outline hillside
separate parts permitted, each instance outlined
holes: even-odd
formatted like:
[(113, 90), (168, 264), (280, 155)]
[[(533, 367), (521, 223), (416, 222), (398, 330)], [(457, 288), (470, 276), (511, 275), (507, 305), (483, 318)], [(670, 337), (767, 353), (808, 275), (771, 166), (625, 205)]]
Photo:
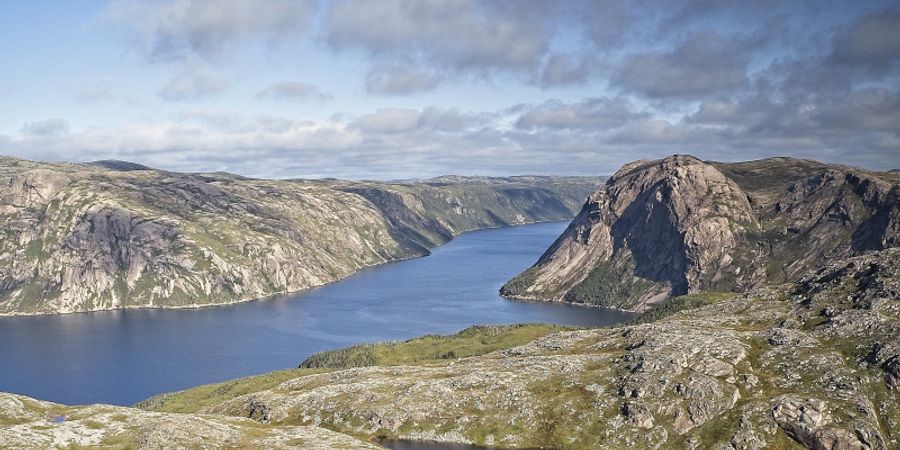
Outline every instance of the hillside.
[(186, 416), (178, 414), (148, 412), (136, 409), (106, 405), (70, 406), (41, 401), (18, 395), (0, 393), (0, 448), (63, 448), (67, 449), (100, 448), (196, 448), (200, 449), (231, 448), (282, 448), (334, 450), (379, 449), (383, 448), (346, 435), (316, 427), (267, 426), (252, 419), (205, 415)]
[[(143, 407), (161, 411), (247, 416), (262, 405), (267, 409), (269, 423), (279, 426), (319, 426), (356, 435), (471, 443), (517, 448), (600, 449), (638, 448), (821, 449), (891, 449), (900, 446), (900, 399), (896, 388), (900, 382), (900, 250), (894, 249), (848, 259), (802, 274), (797, 282), (742, 294), (708, 296), (700, 307), (644, 317), (639, 323), (603, 329), (554, 332), (524, 345), (462, 359), (435, 357), (410, 364), (348, 368), (341, 358), (318, 357), (338, 363), (335, 368), (299, 369), (168, 394), (142, 403)], [(430, 349), (434, 341), (413, 341), (400, 346)], [(389, 346), (375, 349), (375, 354), (397, 353)], [(351, 349), (332, 356), (351, 355), (360, 351)]]
[(744, 292), (769, 282), (783, 282), (827, 262), (900, 245), (900, 178), (895, 174), (786, 158), (777, 158), (739, 163), (704, 162), (689, 156), (673, 156), (659, 161), (639, 161), (625, 165), (591, 196), (575, 220), (534, 266), (508, 282), (500, 292), (509, 298), (562, 301), (641, 311), (674, 296), (710, 291)]
[(303, 290), (342, 279), (363, 267), (428, 254), (428, 249), (468, 230), (571, 218), (599, 179), (552, 177), (479, 178), (401, 183), (358, 182), (334, 180), (258, 180), (227, 174), (186, 174), (161, 171), (119, 161), (104, 161), (88, 164), (43, 163), (0, 157), (0, 310), (0, 315), (60, 313), (143, 307), (173, 308), (224, 304)]

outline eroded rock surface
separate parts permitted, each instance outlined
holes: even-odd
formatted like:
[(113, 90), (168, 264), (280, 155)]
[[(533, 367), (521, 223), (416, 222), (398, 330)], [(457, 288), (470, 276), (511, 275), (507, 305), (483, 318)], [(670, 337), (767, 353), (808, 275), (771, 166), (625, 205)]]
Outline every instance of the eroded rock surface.
[(138, 448), (143, 449), (176, 448), (216, 449), (223, 448), (286, 448), (309, 449), (380, 449), (381, 447), (335, 432), (310, 426), (265, 426), (251, 419), (195, 414), (191, 415), (149, 412), (131, 408), (100, 405), (70, 407), (11, 394), (0, 393), (0, 448), (58, 449), (75, 448)]
[(900, 178), (893, 174), (784, 158), (729, 164), (704, 162), (689, 156), (679, 155), (656, 161), (639, 161), (625, 165), (602, 187), (592, 195), (572, 224), (534, 266), (511, 280), (500, 292), (511, 298), (563, 301), (642, 311), (670, 297), (713, 290), (748, 291), (770, 281), (788, 281), (822, 263), (895, 246), (900, 242)]
[(481, 356), (450, 361), (436, 360), (415, 366), (367, 367), (302, 376), (269, 388), (212, 404), (201, 412), (246, 417), (249, 404), (265, 405), (268, 421), (277, 425), (314, 425), (354, 434), (526, 448), (543, 447), (568, 449), (675, 448), (751, 449), (782, 448), (839, 449), (892, 449), (900, 447), (900, 398), (895, 383), (900, 334), (900, 250), (894, 249), (840, 261), (807, 274), (797, 283), (726, 298), (703, 308), (682, 311), (654, 322), (608, 328), (555, 333), (521, 346)]

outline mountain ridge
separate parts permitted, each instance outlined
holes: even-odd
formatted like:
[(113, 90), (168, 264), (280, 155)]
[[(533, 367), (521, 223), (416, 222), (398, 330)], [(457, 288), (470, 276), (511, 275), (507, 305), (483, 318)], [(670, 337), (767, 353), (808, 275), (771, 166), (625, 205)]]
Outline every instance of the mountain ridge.
[(332, 180), (258, 180), (226, 174), (186, 174), (155, 170), (121, 170), (82, 164), (34, 162), (12, 158), (0, 158), (0, 227), (5, 237), (0, 246), (0, 316), (150, 307), (197, 307), (246, 301), (309, 288), (336, 281), (364, 267), (428, 254), (429, 249), (467, 230), (570, 218), (598, 180), (554, 178), (532, 183), (515, 179), (500, 183), (461, 182), (440, 185)]
[(870, 251), (897, 246), (900, 239), (900, 177), (890, 173), (788, 158), (775, 158), (739, 163), (705, 162), (691, 156), (677, 155), (660, 160), (627, 163), (590, 197), (572, 224), (533, 266), (507, 283), (500, 293), (514, 299), (564, 301), (642, 312), (669, 297), (710, 290), (744, 291), (771, 281), (786, 281), (817, 264)]

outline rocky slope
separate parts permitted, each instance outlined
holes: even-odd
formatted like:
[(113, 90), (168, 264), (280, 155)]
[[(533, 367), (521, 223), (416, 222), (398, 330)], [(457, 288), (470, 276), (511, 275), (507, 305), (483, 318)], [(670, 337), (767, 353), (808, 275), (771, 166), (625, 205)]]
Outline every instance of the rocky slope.
[(176, 448), (216, 449), (223, 448), (286, 448), (309, 449), (382, 449), (377, 446), (348, 436), (317, 427), (293, 426), (266, 426), (252, 419), (204, 415), (186, 415), (148, 412), (136, 409), (102, 405), (72, 407), (40, 401), (17, 395), (0, 393), (0, 448), (70, 448), (138, 448), (143, 449)]
[(257, 180), (226, 174), (185, 174), (159, 171), (129, 163), (106, 161), (86, 165), (41, 163), (0, 157), (0, 310), (0, 315), (72, 312), (141, 307), (188, 307), (228, 303), (297, 291), (339, 280), (366, 266), (427, 254), (429, 249), (467, 230), (573, 217), (599, 178), (525, 177), (478, 179), (455, 178), (402, 183), (353, 182), (333, 180)]
[[(717, 296), (706, 307), (654, 316), (659, 320), (604, 329), (556, 332), (521, 346), (480, 356), (458, 359), (434, 359), (411, 365), (353, 368), (284, 378), (276, 384), (232, 391), (233, 384), (184, 391), (143, 405), (160, 410), (185, 407), (188, 399), (195, 402), (194, 412), (247, 417), (263, 404), (270, 423), (279, 426), (318, 426), (359, 435), (494, 445), (513, 448), (604, 449), (639, 448), (768, 449), (900, 449), (900, 248), (848, 259), (805, 274), (795, 283), (744, 294)], [(213, 404), (201, 398), (214, 392), (217, 397)]]
[(708, 291), (746, 291), (769, 281), (786, 281), (824, 262), (900, 245), (900, 177), (891, 172), (876, 172), (809, 161), (778, 158), (741, 163), (713, 163), (678, 155), (656, 161), (639, 161), (625, 165), (605, 185), (592, 194), (575, 220), (534, 266), (511, 280), (501, 291), (510, 298), (564, 301), (641, 311), (672, 296)]

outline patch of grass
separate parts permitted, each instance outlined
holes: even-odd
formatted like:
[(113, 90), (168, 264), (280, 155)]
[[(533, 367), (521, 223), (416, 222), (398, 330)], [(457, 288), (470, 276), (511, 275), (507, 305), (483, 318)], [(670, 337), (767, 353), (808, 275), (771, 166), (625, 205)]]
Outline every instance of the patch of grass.
[(95, 420), (88, 419), (81, 422), (88, 428), (98, 430), (103, 429), (106, 427), (101, 423)]
[(149, 398), (134, 405), (137, 408), (151, 411), (166, 412), (189, 413), (196, 412), (206, 407), (232, 399), (239, 396), (272, 388), (288, 380), (302, 376), (326, 372), (329, 370), (302, 369), (288, 369), (219, 383), (204, 385), (182, 391), (163, 394)]
[(633, 323), (645, 323), (654, 322), (682, 311), (694, 309), (731, 299), (737, 296), (737, 293), (727, 292), (706, 292), (686, 295), (672, 298), (658, 305), (636, 318)]
[(45, 255), (43, 253), (43, 247), (44, 245), (43, 240), (38, 238), (29, 242), (26, 247), (25, 252), (25, 257), (29, 260), (41, 261)]
[(544, 324), (517, 324), (497, 326), (473, 326), (453, 335), (429, 335), (402, 342), (363, 344), (341, 349), (322, 352), (312, 355), (300, 364), (300, 368), (342, 368), (412, 364), (429, 361), (452, 359), (475, 356), (518, 346), (557, 331), (571, 330), (575, 328)]

